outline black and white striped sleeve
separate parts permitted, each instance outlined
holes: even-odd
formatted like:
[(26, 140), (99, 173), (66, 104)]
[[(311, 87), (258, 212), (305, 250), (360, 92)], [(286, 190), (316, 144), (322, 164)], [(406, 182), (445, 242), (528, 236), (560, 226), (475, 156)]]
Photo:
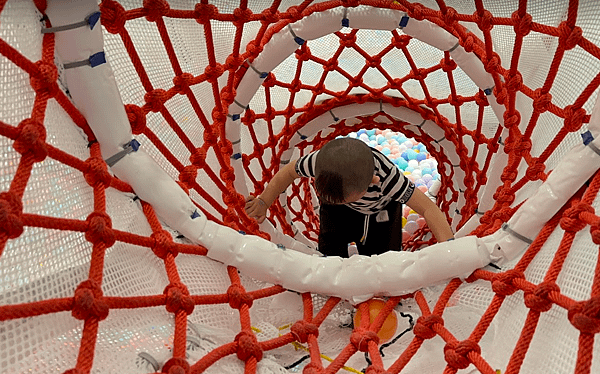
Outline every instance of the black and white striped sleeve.
[(315, 177), (315, 173), (316, 157), (319, 151), (315, 151), (310, 153), (307, 155), (300, 157), (297, 161), (295, 165), (295, 169), (296, 173), (302, 177)]

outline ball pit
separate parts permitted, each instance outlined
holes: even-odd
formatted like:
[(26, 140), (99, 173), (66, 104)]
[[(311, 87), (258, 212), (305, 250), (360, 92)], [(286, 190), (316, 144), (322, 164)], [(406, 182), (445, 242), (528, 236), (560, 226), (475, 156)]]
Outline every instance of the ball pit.
[[(423, 144), (411, 138), (407, 138), (404, 134), (387, 129), (383, 130), (377, 129), (362, 129), (357, 132), (353, 132), (348, 135), (349, 137), (359, 139), (367, 144), (383, 153), (402, 171), (404, 175), (414, 183), (419, 190), (425, 193), (440, 177), (437, 171), (437, 160), (431, 156)], [(417, 230), (425, 225), (425, 219), (419, 215), (408, 207), (404, 207), (403, 214), (403, 240), (408, 240)]]

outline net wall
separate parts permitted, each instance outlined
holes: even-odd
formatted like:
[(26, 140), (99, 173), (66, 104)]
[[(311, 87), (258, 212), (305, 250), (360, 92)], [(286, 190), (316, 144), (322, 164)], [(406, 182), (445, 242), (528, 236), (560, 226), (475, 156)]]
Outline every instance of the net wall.
[[(389, 299), (380, 317), (369, 328), (375, 332), (394, 307), (402, 318), (393, 343), (380, 346), (369, 331), (346, 326), (353, 307), (339, 298), (288, 292), (281, 287), (260, 282), (206, 257), (206, 251), (160, 222), (152, 206), (138, 199), (130, 186), (109, 173), (87, 119), (74, 105), (62, 73), (62, 62), (55, 52), (55, 33), (41, 33), (53, 20), (45, 18), (46, 2), (0, 1), (0, 149), (0, 373), (74, 373), (153, 372), (176, 373), (324, 373), (365, 371), (369, 373), (458, 372), (589, 373), (599, 371), (595, 341), (600, 328), (598, 268), (600, 176), (596, 173), (544, 228), (523, 256), (499, 269), (476, 270), (471, 277)], [(438, 203), (458, 230), (477, 212), (484, 213), (469, 233), (480, 236), (496, 232), (581, 139), (587, 129), (600, 80), (598, 9), (594, 1), (531, 2), (461, 1), (385, 1), (269, 2), (109, 1), (100, 2), (106, 56), (111, 66), (134, 134), (144, 149), (188, 194), (208, 219), (248, 233), (268, 237), (243, 211), (245, 193), (259, 194), (284, 161), (312, 151), (328, 140), (364, 128), (388, 128), (416, 138), (438, 159), (442, 183)], [(477, 56), (494, 81), (486, 93), (449, 54), (402, 32), (350, 27), (303, 43), (268, 74), (240, 116), (239, 135), (226, 132), (228, 108), (235, 105), (236, 90), (268, 42), (296, 21), (337, 9), (360, 10), (379, 12), (403, 11), (413, 20), (427, 20), (455, 36), (464, 50)], [(269, 218), (276, 230), (314, 247), (319, 230), (315, 196), (310, 182), (301, 180), (270, 208)], [(408, 108), (436, 126), (427, 129), (394, 116), (392, 108)], [(412, 251), (435, 242), (424, 228), (403, 245)], [(314, 129), (312, 122), (324, 115), (331, 115), (327, 125)], [(373, 112), (359, 109), (368, 103), (391, 109)], [(499, 119), (489, 103), (493, 99), (504, 108)], [(290, 147), (290, 142), (310, 129), (311, 136)], [(347, 119), (335, 115), (347, 107), (356, 109)], [(231, 164), (240, 159), (244, 175), (237, 175)], [(484, 195), (493, 196), (493, 203), (482, 209)]]

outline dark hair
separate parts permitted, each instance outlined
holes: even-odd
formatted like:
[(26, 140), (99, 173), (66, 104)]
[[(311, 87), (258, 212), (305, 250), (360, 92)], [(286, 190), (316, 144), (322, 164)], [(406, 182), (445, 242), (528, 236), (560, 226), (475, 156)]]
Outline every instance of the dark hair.
[(315, 187), (319, 196), (325, 203), (336, 204), (343, 203), (346, 197), (351, 194), (361, 192), (366, 190), (371, 182), (374, 174), (374, 164), (373, 155), (370, 147), (361, 140), (350, 138), (338, 138), (327, 143), (320, 149), (316, 157), (315, 172)]

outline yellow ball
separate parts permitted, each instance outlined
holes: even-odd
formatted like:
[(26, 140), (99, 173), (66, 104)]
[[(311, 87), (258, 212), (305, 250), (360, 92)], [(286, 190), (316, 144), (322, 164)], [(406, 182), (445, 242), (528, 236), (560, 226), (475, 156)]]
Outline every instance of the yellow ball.
[(407, 221), (406, 217), (402, 217), (402, 228), (404, 228), (407, 222)]
[[(386, 318), (381, 328), (377, 333), (381, 343), (385, 343), (393, 338), (395, 334), (397, 329), (398, 321), (396, 313), (393, 310)], [(374, 298), (367, 301), (369, 310), (370, 323), (373, 323), (380, 311), (382, 310), (386, 303), (380, 299)], [(354, 317), (354, 325), (357, 330), (360, 326), (360, 323), (362, 315), (359, 307)]]

